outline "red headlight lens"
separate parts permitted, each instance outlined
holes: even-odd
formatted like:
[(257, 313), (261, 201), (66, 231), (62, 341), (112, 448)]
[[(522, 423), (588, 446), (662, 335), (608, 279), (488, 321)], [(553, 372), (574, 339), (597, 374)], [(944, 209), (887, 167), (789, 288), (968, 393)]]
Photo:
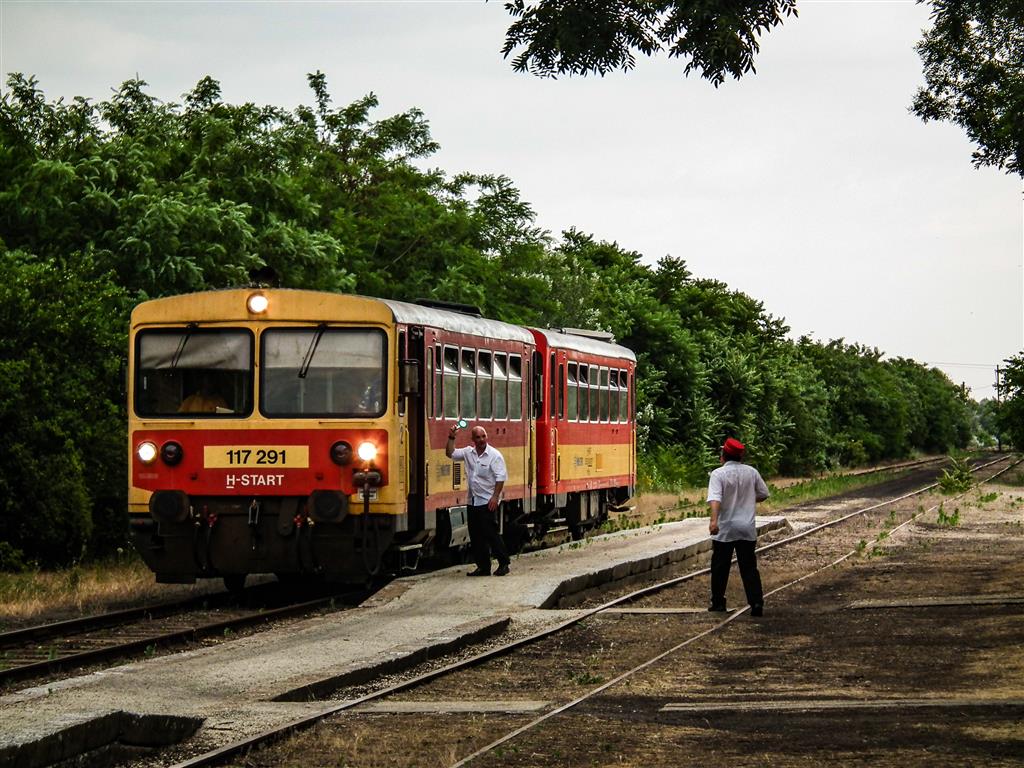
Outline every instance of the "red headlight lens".
[(174, 441), (169, 441), (162, 446), (161, 451), (161, 457), (164, 463), (170, 466), (174, 466), (180, 463), (183, 458), (183, 449), (181, 445)]
[(331, 446), (330, 453), (332, 461), (341, 466), (351, 464), (353, 455), (351, 445), (344, 441), (338, 441)]

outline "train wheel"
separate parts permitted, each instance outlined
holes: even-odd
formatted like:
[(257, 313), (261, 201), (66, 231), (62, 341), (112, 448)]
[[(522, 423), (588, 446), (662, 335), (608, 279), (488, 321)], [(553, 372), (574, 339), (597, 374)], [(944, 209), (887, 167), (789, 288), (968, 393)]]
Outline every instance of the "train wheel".
[(226, 588), (231, 594), (239, 594), (244, 590), (247, 574), (231, 574), (223, 576), (223, 581)]

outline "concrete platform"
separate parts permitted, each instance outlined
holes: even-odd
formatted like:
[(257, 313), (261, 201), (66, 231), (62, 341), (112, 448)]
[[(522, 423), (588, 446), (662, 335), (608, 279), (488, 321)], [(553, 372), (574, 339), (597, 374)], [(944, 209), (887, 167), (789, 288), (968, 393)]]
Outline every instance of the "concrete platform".
[[(326, 703), (307, 700), (339, 687), (403, 668), (512, 628), (529, 632), (565, 619), (565, 612), (548, 610), (609, 582), (632, 578), (710, 550), (706, 517), (621, 532), (514, 558), (509, 577), (466, 578), (467, 566), (397, 579), (359, 608), (301, 621), (210, 647), (134, 663), (21, 691), (0, 698), (0, 766), (15, 765), (25, 768), (48, 764), (49, 755), (69, 756), (96, 746), (76, 735), (90, 732), (89, 723), (111, 718), (112, 711), (132, 716), (158, 715), (203, 720), (198, 739), (205, 748), (213, 748), (326, 708)], [(785, 517), (758, 517), (758, 532), (786, 527)]]

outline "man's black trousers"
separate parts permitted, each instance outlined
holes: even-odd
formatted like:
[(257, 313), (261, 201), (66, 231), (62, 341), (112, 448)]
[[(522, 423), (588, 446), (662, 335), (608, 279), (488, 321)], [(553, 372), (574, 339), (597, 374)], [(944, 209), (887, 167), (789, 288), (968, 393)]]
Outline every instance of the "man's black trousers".
[(498, 561), (500, 566), (509, 564), (510, 560), (506, 547), (499, 533), (495, 520), (496, 514), (500, 512), (500, 505), (493, 513), (486, 504), (477, 506), (473, 505), (468, 506), (468, 525), (473, 557), (478, 568), (484, 572), (491, 573), (491, 552)]
[(735, 552), (748, 604), (752, 606), (763, 605), (763, 592), (755, 552), (756, 542), (747, 540), (723, 542), (712, 540), (713, 549), (711, 564), (711, 602), (713, 607), (725, 609), (726, 603), (725, 596), (733, 552)]

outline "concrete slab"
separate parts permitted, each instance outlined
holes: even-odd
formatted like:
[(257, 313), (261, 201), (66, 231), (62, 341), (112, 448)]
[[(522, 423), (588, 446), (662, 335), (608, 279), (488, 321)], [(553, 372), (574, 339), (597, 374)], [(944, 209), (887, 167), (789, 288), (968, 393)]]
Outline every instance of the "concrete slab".
[(351, 711), (362, 713), (417, 714), (423, 713), (434, 714), (478, 713), (516, 714), (538, 712), (550, 706), (550, 702), (540, 701), (498, 701), (481, 700), (477, 701), (386, 701), (366, 703), (355, 708)]
[[(414, 663), (508, 626), (528, 632), (565, 620), (564, 611), (539, 609), (562, 605), (567, 597), (617, 579), (632, 578), (711, 549), (706, 519), (699, 518), (628, 531), (515, 557), (507, 577), (466, 578), (466, 566), (398, 579), (361, 607), (305, 620), (218, 645), (121, 666), (0, 697), (0, 755), (13, 756), (28, 745), (69, 732), (69, 721), (78, 728), (116, 711), (141, 715), (170, 715), (204, 719), (198, 739), (205, 748), (213, 748), (325, 708), (322, 703), (295, 701), (324, 687), (324, 681), (338, 680), (389, 664), (393, 670), (405, 662)], [(758, 518), (761, 532), (787, 526), (784, 517)]]
[(984, 699), (973, 697), (953, 698), (883, 698), (867, 700), (843, 699), (816, 699), (772, 700), (683, 703), (670, 703), (663, 706), (660, 711), (667, 712), (699, 714), (753, 712), (811, 712), (857, 710), (940, 709), (973, 707), (988, 708), (1024, 708), (1024, 699)]
[(1008, 605), (1024, 604), (1024, 595), (1002, 595), (941, 596), (937, 597), (906, 598), (894, 600), (866, 600), (853, 602), (848, 606), (852, 609), (876, 609), (975, 606)]

